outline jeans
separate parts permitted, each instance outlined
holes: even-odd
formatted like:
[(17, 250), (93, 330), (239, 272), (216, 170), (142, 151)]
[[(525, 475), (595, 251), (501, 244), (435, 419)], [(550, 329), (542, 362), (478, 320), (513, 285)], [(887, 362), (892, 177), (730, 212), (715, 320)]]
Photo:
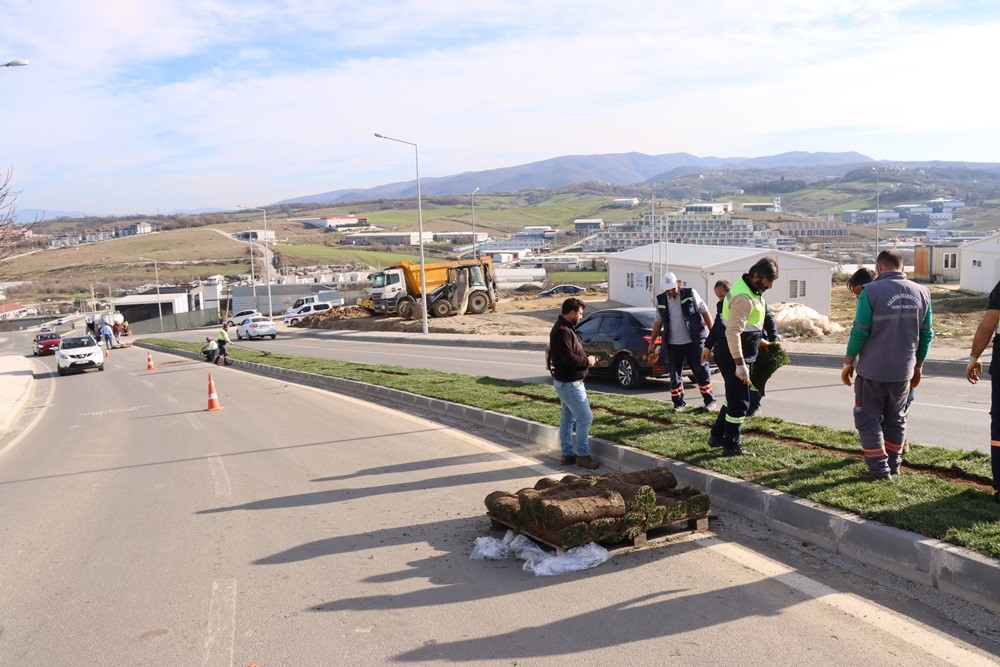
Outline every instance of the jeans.
[(593, 417), (583, 381), (565, 382), (554, 380), (553, 384), (560, 399), (561, 407), (561, 416), (559, 432), (561, 455), (566, 456), (574, 455), (573, 440), (573, 429), (575, 423), (576, 431), (576, 455), (581, 456), (589, 456), (589, 432)]

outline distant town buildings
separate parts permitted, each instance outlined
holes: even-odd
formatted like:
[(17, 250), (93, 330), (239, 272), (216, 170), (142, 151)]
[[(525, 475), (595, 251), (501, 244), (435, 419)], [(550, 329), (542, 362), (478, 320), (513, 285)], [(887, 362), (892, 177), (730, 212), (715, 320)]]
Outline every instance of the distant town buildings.
[(611, 208), (635, 208), (639, 203), (639, 198), (615, 198), (610, 205)]
[(646, 245), (664, 239), (672, 243), (682, 243), (717, 246), (735, 246), (751, 248), (795, 248), (796, 240), (791, 236), (786, 236), (748, 218), (739, 218), (726, 214), (691, 214), (685, 207), (685, 213), (663, 216), (646, 215), (639, 219), (613, 225), (581, 243), (583, 252), (615, 252)]

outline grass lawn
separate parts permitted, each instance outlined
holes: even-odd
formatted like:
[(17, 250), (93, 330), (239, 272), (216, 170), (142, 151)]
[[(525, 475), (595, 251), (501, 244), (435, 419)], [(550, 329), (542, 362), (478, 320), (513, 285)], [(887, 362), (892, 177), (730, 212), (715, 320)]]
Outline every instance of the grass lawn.
[[(766, 417), (750, 419), (744, 430), (745, 446), (758, 454), (756, 458), (726, 458), (705, 443), (715, 414), (696, 411), (675, 414), (668, 404), (632, 396), (592, 393), (590, 399), (595, 414), (592, 435), (736, 477), (930, 537), (960, 545), (990, 557), (1000, 558), (1000, 506), (992, 501), (990, 461), (987, 454), (913, 445), (906, 459), (906, 473), (890, 482), (874, 484), (857, 480), (863, 467), (856, 432), (794, 423)], [(235, 349), (230, 353), (237, 359), (370, 383), (503, 413), (551, 425), (559, 425), (560, 407), (552, 386), (383, 365), (371, 365)], [(147, 338), (148, 343), (197, 353), (199, 344)]]

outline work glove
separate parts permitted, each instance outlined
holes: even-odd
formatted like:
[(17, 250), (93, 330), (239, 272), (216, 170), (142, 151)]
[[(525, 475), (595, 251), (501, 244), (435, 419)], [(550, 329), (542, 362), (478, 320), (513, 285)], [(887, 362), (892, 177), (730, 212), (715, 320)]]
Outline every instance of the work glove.
[(854, 368), (853, 364), (845, 364), (842, 370), (841, 375), (841, 379), (843, 383), (847, 386), (852, 386), (852, 378), (854, 374)]
[(736, 377), (745, 383), (749, 385), (751, 383), (750, 378), (750, 369), (748, 365), (744, 364), (736, 367)]
[(970, 360), (966, 370), (966, 376), (969, 382), (973, 384), (977, 384), (982, 375), (982, 364), (977, 357)]

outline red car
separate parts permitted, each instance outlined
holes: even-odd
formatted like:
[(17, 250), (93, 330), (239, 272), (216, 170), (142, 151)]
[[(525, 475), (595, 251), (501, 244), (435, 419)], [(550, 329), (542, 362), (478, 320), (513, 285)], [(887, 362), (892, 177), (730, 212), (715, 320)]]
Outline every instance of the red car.
[(33, 353), (36, 356), (43, 354), (50, 353), (54, 354), (60, 343), (62, 337), (57, 333), (50, 332), (46, 333), (41, 333), (36, 336), (32, 343)]

